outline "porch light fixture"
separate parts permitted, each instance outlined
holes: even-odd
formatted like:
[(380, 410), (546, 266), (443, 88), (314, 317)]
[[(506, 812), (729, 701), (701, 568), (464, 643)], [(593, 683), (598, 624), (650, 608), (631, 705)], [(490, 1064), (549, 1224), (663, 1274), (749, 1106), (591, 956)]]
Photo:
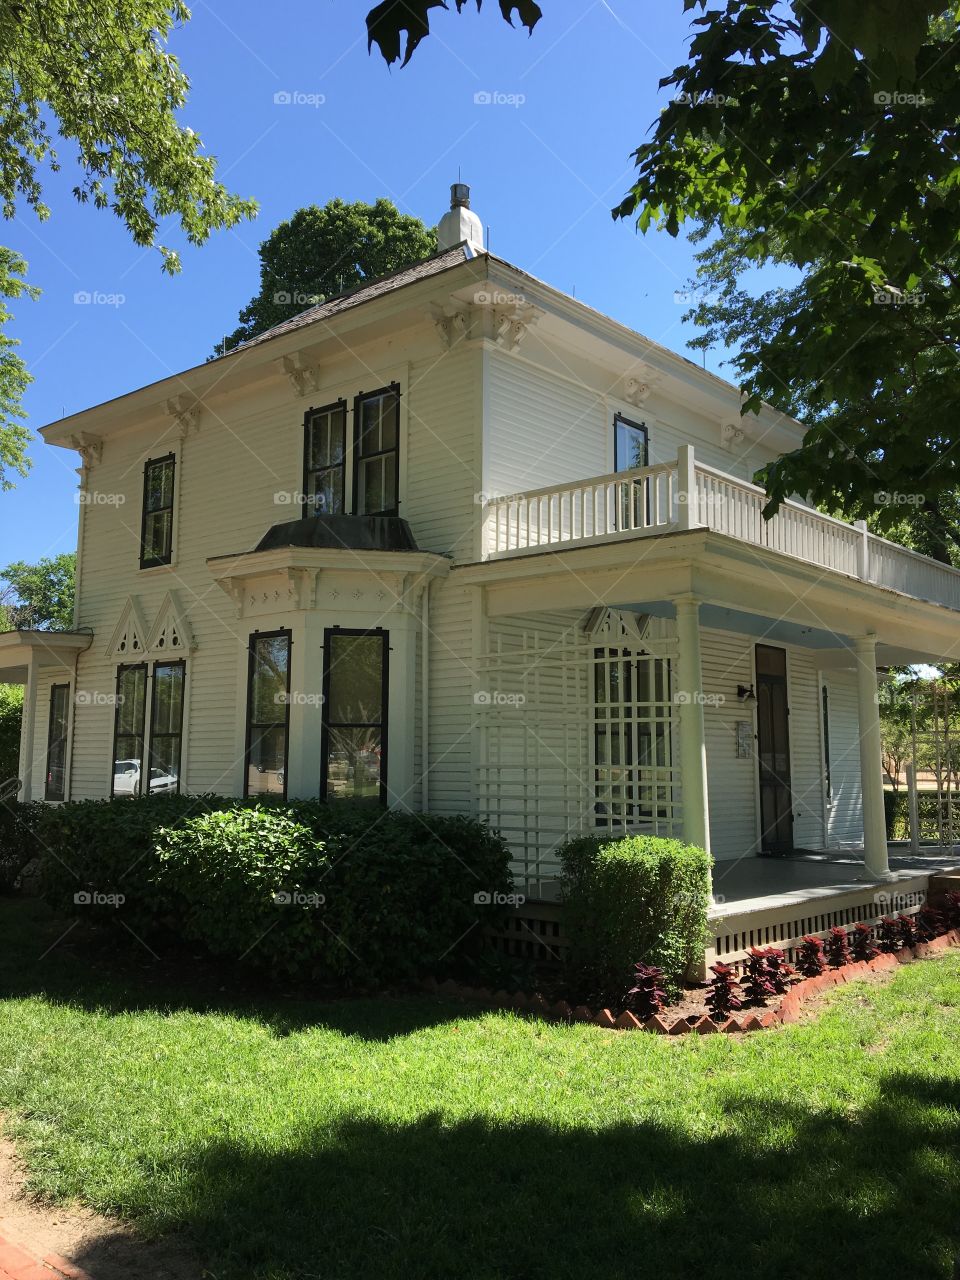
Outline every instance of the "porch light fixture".
[(755, 708), (757, 704), (757, 698), (752, 684), (748, 686), (742, 685), (738, 685), (737, 694), (738, 698), (744, 706), (751, 708)]

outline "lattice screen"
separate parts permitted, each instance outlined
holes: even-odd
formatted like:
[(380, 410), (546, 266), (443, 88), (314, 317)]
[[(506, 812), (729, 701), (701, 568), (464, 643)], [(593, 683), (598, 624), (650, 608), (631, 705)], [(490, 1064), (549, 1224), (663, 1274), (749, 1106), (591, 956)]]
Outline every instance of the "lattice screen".
[(491, 650), (482, 661), (484, 694), (479, 705), (477, 796), (479, 815), (501, 831), (514, 850), (516, 875), (536, 894), (558, 873), (557, 847), (577, 834), (645, 831), (667, 836), (680, 833), (679, 770), (674, 764), (676, 748), (670, 689), (672, 641), (642, 637), (636, 617), (606, 610), (587, 621), (562, 622), (553, 617), (505, 621), (491, 629)]

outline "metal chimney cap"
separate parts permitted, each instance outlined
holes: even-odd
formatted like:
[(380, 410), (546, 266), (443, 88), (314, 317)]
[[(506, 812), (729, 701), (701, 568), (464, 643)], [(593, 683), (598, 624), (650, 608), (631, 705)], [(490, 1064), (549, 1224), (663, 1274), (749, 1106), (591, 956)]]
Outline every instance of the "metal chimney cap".
[(458, 182), (451, 185), (451, 209), (459, 207), (470, 208), (470, 189), (468, 184)]

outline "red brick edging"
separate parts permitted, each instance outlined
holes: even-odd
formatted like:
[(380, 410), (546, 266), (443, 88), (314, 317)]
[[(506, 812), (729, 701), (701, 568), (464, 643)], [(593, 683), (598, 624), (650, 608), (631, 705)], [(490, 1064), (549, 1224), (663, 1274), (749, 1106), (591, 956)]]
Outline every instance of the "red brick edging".
[(798, 1021), (800, 1004), (821, 992), (870, 972), (888, 970), (960, 945), (960, 930), (953, 929), (928, 942), (922, 942), (894, 953), (882, 953), (869, 961), (852, 962), (837, 969), (827, 969), (817, 977), (804, 979), (792, 985), (777, 1009), (757, 1008), (719, 1023), (705, 1015), (693, 1024), (684, 1018), (669, 1023), (658, 1015), (641, 1022), (633, 1013), (626, 1011), (615, 1017), (608, 1008), (597, 1012), (583, 1005), (573, 1008), (564, 1000), (550, 1004), (540, 995), (473, 988), (448, 980), (440, 984), (430, 978), (423, 984), (425, 989), (440, 994), (478, 1001), (496, 1008), (531, 1014), (560, 1021), (584, 1023), (611, 1030), (638, 1030), (667, 1035), (752, 1032)]

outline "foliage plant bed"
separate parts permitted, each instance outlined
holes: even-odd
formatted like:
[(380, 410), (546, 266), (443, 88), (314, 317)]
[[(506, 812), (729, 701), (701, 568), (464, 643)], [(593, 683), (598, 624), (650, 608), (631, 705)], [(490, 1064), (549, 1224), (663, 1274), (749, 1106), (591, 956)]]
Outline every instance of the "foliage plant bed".
[(562, 1022), (587, 1023), (606, 1030), (641, 1030), (663, 1035), (745, 1033), (797, 1022), (801, 1005), (837, 985), (895, 970), (901, 965), (939, 953), (951, 947), (960, 947), (960, 929), (951, 929), (931, 940), (903, 948), (894, 953), (884, 952), (869, 960), (851, 962), (836, 968), (828, 968), (817, 976), (792, 981), (786, 993), (769, 997), (765, 1005), (745, 1006), (734, 1015), (721, 1019), (711, 1016), (705, 1005), (706, 986), (687, 989), (679, 1001), (643, 1021), (628, 1010), (617, 1015), (607, 1008), (596, 1010), (583, 1005), (573, 1007), (565, 1000), (548, 1001), (541, 993), (511, 993), (471, 987), (449, 980), (439, 984), (429, 978), (423, 985), (425, 989), (446, 996), (477, 1001), (494, 1008), (513, 1011)]

